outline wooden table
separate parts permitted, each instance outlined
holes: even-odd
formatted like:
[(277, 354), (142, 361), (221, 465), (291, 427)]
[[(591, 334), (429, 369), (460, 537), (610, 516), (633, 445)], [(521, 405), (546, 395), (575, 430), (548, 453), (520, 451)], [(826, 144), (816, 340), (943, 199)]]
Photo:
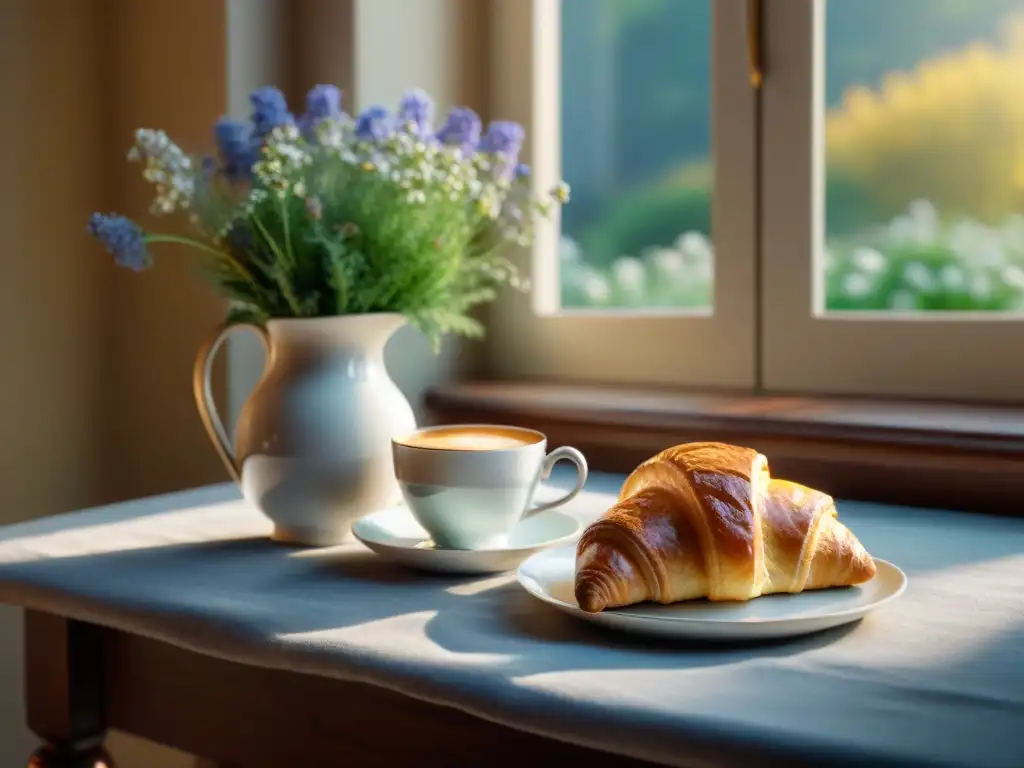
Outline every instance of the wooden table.
[[(0, 529), (0, 602), (26, 609), (26, 673), (28, 725), (49, 745), (36, 755), (34, 766), (104, 768), (100, 750), (106, 729), (114, 728), (237, 768), (373, 765), (548, 766), (579, 757), (591, 766), (662, 764), (690, 768), (934, 766), (1017, 768), (1024, 766), (1024, 623), (1024, 520), (843, 502), (842, 514), (873, 553), (906, 569), (911, 583), (905, 595), (861, 624), (776, 644), (730, 647), (666, 643), (602, 632), (541, 605), (516, 585), (513, 576), (433, 580), (396, 568), (357, 545), (297, 551), (265, 540), (269, 524), (237, 499), (236, 489), (219, 486), (23, 523)], [(587, 491), (565, 509), (586, 519), (607, 506), (622, 479), (594, 475)]]
[(591, 767), (654, 765), (548, 739), (486, 721), (457, 710), (424, 702), (374, 686), (228, 662), (132, 634), (34, 611), (25, 612), (25, 686), (28, 725), (45, 743), (28, 762), (34, 768), (102, 768), (114, 765), (102, 746), (107, 728), (114, 728), (236, 768), (316, 768), (320, 766), (403, 766), (415, 763), (443, 766), (500, 766), (565, 765), (577, 760)]

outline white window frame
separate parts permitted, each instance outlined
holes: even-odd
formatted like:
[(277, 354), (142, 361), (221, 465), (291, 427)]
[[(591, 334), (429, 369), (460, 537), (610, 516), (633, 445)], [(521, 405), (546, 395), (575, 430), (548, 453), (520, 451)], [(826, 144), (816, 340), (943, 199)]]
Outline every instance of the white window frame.
[[(740, 0), (713, 0), (712, 129), (715, 176), (712, 217), (715, 254), (714, 309), (712, 314), (609, 312), (557, 312), (556, 256), (558, 221), (543, 224), (533, 251), (518, 253), (519, 265), (533, 276), (535, 296), (506, 296), (492, 308), (488, 349), (491, 375), (503, 378), (555, 379), (582, 382), (659, 384), (750, 389), (756, 384), (756, 279), (755, 258), (756, 236), (756, 94), (750, 85), (746, 57), (745, 4)], [(546, 191), (560, 176), (560, 0), (492, 0), (490, 117), (520, 121), (528, 130), (524, 159), (532, 165), (538, 191)]]
[(762, 206), (763, 310), (762, 321), (763, 357), (762, 382), (765, 389), (790, 392), (1013, 401), (1024, 399), (1024, 354), (1020, 353), (1024, 333), (1019, 316), (999, 313), (934, 312), (905, 317), (855, 312), (814, 316), (815, 286), (813, 270), (823, 249), (824, 199), (824, 0), (787, 0), (765, 4), (764, 35), (767, 68), (762, 97)]

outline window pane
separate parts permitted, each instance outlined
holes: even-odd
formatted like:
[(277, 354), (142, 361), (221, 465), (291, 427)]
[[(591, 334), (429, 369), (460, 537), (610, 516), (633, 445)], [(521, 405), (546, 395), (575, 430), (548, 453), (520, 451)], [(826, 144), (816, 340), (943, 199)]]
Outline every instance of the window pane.
[(561, 301), (564, 308), (711, 309), (714, 252), (710, 241), (710, 214), (713, 173), (710, 152), (710, 0), (562, 0), (562, 174), (572, 187), (572, 203), (563, 209), (560, 255)]
[(927, 310), (1024, 310), (1024, 46), (1024, 1), (1008, 0), (828, 0), (826, 20), (826, 246), (817, 270), (827, 309), (908, 312)]

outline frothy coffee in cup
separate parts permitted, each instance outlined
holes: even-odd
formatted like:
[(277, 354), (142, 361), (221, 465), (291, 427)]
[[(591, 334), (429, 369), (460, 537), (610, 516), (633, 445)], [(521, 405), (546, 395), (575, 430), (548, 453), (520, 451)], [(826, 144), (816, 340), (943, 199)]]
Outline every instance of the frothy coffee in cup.
[(514, 449), (540, 442), (543, 438), (538, 434), (533, 432), (504, 427), (466, 426), (457, 426), (419, 432), (399, 440), (401, 444), (413, 447), (439, 450), (462, 451), (489, 451)]
[[(463, 424), (426, 428), (392, 441), (395, 472), (408, 508), (437, 546), (455, 549), (483, 549), (502, 546), (510, 529), (523, 518), (565, 504), (582, 489), (587, 477), (587, 464), (582, 454), (573, 448), (563, 446), (547, 453), (547, 440), (543, 433), (513, 426), (481, 424)], [(567, 460), (575, 465), (577, 472), (576, 486), (561, 498), (540, 504), (534, 503), (533, 496), (539, 482), (548, 476), (553, 465), (560, 460)]]

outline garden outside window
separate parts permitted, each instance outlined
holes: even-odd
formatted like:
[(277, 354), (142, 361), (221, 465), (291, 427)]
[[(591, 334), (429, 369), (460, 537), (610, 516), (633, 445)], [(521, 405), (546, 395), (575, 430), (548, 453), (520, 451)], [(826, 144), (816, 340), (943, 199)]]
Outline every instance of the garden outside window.
[[(533, 301), (507, 301), (494, 313), (494, 376), (794, 392), (1018, 401), (1024, 391), (1024, 356), (1011, 353), (1019, 343), (1024, 284), (1024, 5), (1020, 0), (828, 0), (677, 2), (670, 0), (494, 0), (491, 110), (528, 124), (539, 185), (562, 176), (573, 186), (574, 199), (528, 259), (536, 289)], [(756, 22), (766, 77), (759, 88), (750, 81), (748, 35)]]

